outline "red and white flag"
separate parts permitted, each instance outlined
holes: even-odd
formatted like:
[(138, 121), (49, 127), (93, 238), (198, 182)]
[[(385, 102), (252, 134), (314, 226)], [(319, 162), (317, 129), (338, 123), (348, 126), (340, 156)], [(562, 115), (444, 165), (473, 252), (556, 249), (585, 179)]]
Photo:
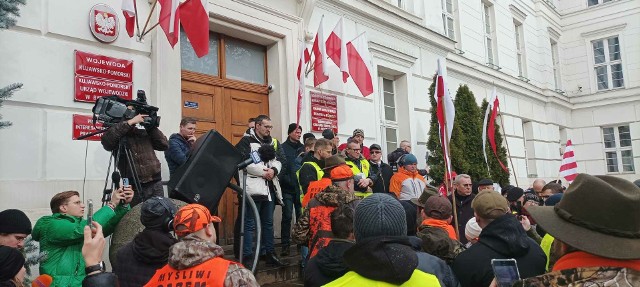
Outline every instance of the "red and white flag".
[(482, 142), (483, 153), (485, 162), (488, 170), (490, 170), (488, 162), (488, 160), (486, 152), (487, 130), (488, 120), (490, 115), (493, 108), (493, 104), (497, 99), (497, 91), (495, 87), (494, 86), (493, 92), (490, 99), (489, 100), (487, 108), (485, 112), (485, 116), (483, 121)]
[(509, 173), (509, 171), (505, 165), (500, 161), (497, 151), (497, 145), (495, 139), (495, 121), (497, 117), (498, 113), (499, 105), (499, 101), (497, 94), (492, 98), (494, 102), (490, 103), (491, 107), (491, 112), (487, 128), (487, 134), (489, 141), (490, 145), (495, 156), (502, 169), (507, 173)]
[(563, 156), (562, 162), (560, 168), (560, 176), (564, 177), (570, 184), (578, 175), (577, 168), (577, 164), (571, 140), (568, 140), (566, 144), (565, 150)]
[(209, 18), (207, 13), (206, 4), (207, 0), (188, 0), (180, 5), (179, 11), (180, 19), (183, 29), (197, 56), (201, 58), (209, 53)]
[(364, 32), (357, 37), (346, 44), (349, 72), (351, 77), (363, 96), (365, 97), (373, 93), (373, 83), (371, 59), (372, 59), (369, 52), (368, 43), (365, 32)]
[(164, 31), (171, 46), (174, 47), (178, 41), (179, 37), (180, 11), (178, 8), (180, 0), (158, 0), (158, 2), (161, 6), (159, 18), (160, 25), (163, 30)]
[(326, 42), (326, 51), (328, 56), (340, 69), (342, 73), (343, 78), (343, 82), (346, 83), (349, 76), (348, 71), (346, 40), (344, 36), (344, 31), (343, 18), (341, 18), (329, 36)]
[(312, 50), (313, 50), (314, 60), (314, 86), (318, 86), (323, 83), (329, 79), (327, 65), (327, 57), (324, 37), (323, 30), (323, 23), (324, 15), (320, 22), (319, 26), (314, 42)]
[(442, 148), (447, 171), (450, 175), (451, 171), (451, 164), (448, 145), (450, 141), (455, 119), (455, 108), (446, 83), (446, 59), (438, 59), (438, 63), (436, 83), (434, 96), (437, 104), (437, 108), (436, 113), (439, 126), (439, 130)]
[(296, 124), (299, 125), (301, 113), (303, 109), (305, 90), (305, 63), (307, 62), (305, 54), (306, 50), (304, 42), (300, 40), (299, 49), (300, 54), (299, 56), (299, 60), (297, 72), (298, 89), (297, 106), (297, 115)]
[(121, 8), (123, 12), (125, 20), (126, 25), (125, 23), (126, 30), (130, 38), (133, 37), (134, 33), (135, 23), (135, 0), (123, 0)]

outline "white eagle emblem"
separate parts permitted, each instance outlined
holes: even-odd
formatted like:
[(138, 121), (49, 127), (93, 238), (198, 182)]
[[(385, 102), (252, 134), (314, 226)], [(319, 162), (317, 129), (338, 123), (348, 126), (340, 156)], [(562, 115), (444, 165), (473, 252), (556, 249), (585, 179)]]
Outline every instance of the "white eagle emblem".
[(95, 16), (95, 28), (96, 32), (98, 32), (108, 36), (111, 36), (115, 34), (116, 21), (114, 17), (108, 13), (104, 12), (100, 12), (102, 13), (96, 13)]

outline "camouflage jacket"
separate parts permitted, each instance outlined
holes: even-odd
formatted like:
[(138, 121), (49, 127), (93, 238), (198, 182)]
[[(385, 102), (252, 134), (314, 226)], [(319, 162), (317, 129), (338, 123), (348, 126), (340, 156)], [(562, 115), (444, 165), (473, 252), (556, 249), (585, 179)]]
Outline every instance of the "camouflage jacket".
[(556, 271), (548, 273), (535, 277), (525, 279), (514, 283), (514, 287), (558, 287), (568, 286), (575, 287), (606, 286), (629, 287), (640, 286), (640, 271), (625, 268), (615, 267), (590, 267), (588, 268), (578, 268)]
[(422, 239), (422, 248), (425, 252), (444, 260), (447, 264), (451, 264), (458, 254), (465, 250), (464, 246), (458, 241), (450, 238), (447, 232), (443, 229), (438, 227), (426, 225), (420, 225), (418, 229), (416, 236)]

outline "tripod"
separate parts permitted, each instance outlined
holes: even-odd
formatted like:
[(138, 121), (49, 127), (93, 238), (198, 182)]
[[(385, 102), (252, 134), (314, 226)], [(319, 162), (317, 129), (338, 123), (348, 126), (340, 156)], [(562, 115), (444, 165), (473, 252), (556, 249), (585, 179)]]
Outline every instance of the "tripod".
[(128, 137), (123, 135), (118, 144), (118, 148), (113, 150), (110, 160), (109, 166), (111, 165), (111, 161), (114, 160), (114, 170), (111, 176), (112, 180), (111, 189), (107, 191), (106, 186), (110, 169), (107, 170), (107, 178), (105, 181), (105, 190), (102, 201), (103, 205), (110, 200), (112, 191), (120, 187), (121, 171), (119, 168), (119, 164), (122, 156), (124, 155), (125, 165), (129, 172), (124, 171), (126, 175), (131, 176), (130, 180), (132, 180), (135, 187), (135, 191), (134, 196), (139, 198), (141, 203), (146, 199), (144, 194), (143, 194), (137, 171), (135, 162), (128, 144)]

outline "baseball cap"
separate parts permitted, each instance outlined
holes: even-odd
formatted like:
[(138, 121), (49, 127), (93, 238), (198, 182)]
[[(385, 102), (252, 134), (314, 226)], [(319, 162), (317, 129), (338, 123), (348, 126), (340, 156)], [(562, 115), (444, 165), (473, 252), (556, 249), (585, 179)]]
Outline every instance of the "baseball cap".
[(362, 135), (360, 136), (364, 137), (364, 131), (361, 129), (355, 129), (352, 136), (355, 137), (357, 135)]
[(381, 146), (377, 144), (373, 144), (368, 148), (371, 150), (375, 150), (373, 149), (377, 150), (381, 150)]
[(350, 167), (345, 164), (336, 167), (332, 169), (330, 173), (330, 177), (334, 182), (337, 181), (344, 181), (353, 178), (354, 174)]
[(432, 196), (427, 199), (425, 206), (425, 214), (430, 217), (436, 219), (444, 220), (449, 218), (452, 214), (452, 204), (448, 199), (441, 196)]
[(478, 186), (480, 186), (493, 185), (493, 181), (491, 179), (483, 178), (485, 179), (482, 179), (478, 182)]
[[(494, 191), (486, 190), (485, 191), (479, 192), (473, 200), (471, 205), (475, 213), (479, 216), (486, 219), (494, 219), (505, 214), (510, 211), (508, 201), (499, 193)], [(500, 211), (499, 216), (494, 214), (492, 216), (492, 211)]]
[(222, 222), (221, 218), (216, 216), (212, 216), (207, 208), (199, 204), (188, 204), (178, 210), (173, 223), (175, 232), (177, 236), (182, 237), (187, 235), (198, 231), (202, 229), (212, 222)]

